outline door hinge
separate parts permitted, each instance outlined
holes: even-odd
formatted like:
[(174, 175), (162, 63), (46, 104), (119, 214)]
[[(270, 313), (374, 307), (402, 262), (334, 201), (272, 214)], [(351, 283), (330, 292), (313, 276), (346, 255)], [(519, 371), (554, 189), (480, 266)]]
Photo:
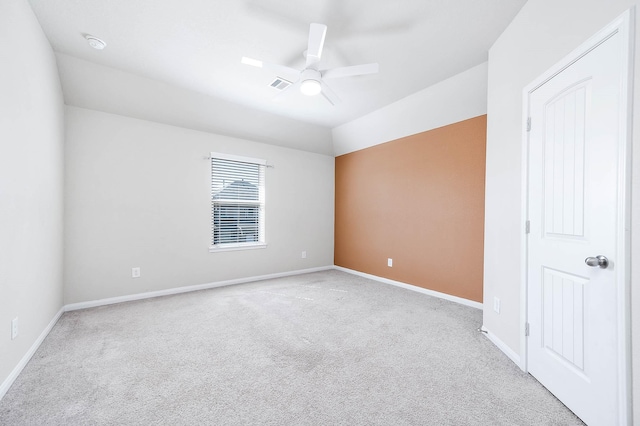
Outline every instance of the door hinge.
[(530, 327), (528, 322), (526, 323), (525, 324), (525, 336), (527, 336), (527, 338), (530, 334)]
[(531, 131), (531, 117), (528, 117), (527, 120), (527, 132)]
[(530, 233), (530, 222), (528, 219), (525, 224), (525, 233), (528, 234)]

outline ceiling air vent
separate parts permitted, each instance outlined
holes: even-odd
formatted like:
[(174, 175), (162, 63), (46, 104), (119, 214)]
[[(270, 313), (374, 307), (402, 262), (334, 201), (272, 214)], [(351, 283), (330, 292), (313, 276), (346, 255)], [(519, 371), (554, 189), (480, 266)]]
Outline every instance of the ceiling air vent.
[(276, 77), (276, 78), (270, 85), (270, 86), (279, 90), (283, 90), (290, 86), (293, 83), (280, 77)]

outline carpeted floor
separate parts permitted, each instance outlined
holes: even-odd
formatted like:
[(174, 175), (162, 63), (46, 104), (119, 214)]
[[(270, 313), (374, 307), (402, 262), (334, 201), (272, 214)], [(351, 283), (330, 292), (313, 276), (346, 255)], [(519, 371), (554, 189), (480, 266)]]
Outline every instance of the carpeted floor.
[(530, 376), (523, 373), (476, 329), (481, 323), (482, 311), (334, 270), (65, 313), (0, 403), (0, 425), (459, 425), (582, 425), (581, 421)]

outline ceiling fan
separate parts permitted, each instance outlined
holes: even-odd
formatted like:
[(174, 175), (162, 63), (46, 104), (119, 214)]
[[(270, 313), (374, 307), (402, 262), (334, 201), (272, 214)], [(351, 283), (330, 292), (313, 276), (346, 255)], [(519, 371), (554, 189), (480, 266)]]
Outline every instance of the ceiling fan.
[(304, 54), (306, 61), (304, 70), (299, 70), (282, 65), (274, 64), (246, 57), (240, 61), (244, 64), (264, 68), (289, 77), (296, 82), (283, 89), (276, 99), (286, 92), (298, 88), (304, 94), (310, 96), (321, 94), (334, 106), (340, 102), (339, 98), (324, 81), (325, 79), (339, 78), (377, 73), (379, 69), (378, 63), (374, 63), (328, 69), (319, 69), (327, 28), (325, 24), (311, 23), (308, 42), (308, 47)]

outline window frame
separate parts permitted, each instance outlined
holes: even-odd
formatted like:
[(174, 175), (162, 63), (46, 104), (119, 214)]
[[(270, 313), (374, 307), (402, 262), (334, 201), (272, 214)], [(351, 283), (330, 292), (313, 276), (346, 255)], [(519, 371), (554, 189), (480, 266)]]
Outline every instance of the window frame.
[[(261, 249), (267, 247), (266, 239), (265, 212), (266, 208), (265, 185), (265, 170), (267, 166), (266, 160), (216, 152), (210, 152), (210, 180), (209, 184), (210, 194), (210, 231), (209, 252), (235, 251), (240, 250)], [(227, 187), (220, 187), (214, 188), (216, 176), (214, 166), (215, 160), (223, 160), (232, 162), (252, 164), (258, 166), (259, 179), (258, 186), (258, 202), (235, 200), (236, 204), (257, 205), (258, 209), (258, 241), (246, 242), (234, 242), (214, 244), (215, 205), (214, 196), (225, 189)]]

